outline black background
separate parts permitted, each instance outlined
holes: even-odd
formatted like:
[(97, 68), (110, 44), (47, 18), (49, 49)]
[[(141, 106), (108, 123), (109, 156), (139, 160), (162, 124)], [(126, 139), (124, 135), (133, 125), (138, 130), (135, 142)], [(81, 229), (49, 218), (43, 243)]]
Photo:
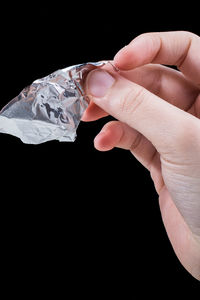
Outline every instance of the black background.
[[(73, 143), (61, 143), (54, 141), (38, 145), (26, 145), (16, 138), (6, 135), (0, 134), (1, 144), (1, 245), (4, 283), (8, 285), (7, 293), (11, 292), (30, 295), (36, 294), (41, 287), (40, 295), (49, 293), (57, 295), (63, 293), (66, 297), (73, 292), (71, 299), (78, 294), (89, 297), (122, 295), (121, 299), (132, 299), (138, 291), (143, 295), (146, 291), (151, 295), (161, 295), (167, 291), (171, 293), (175, 291), (194, 292), (199, 283), (186, 272), (177, 259), (169, 242), (161, 220), (157, 196), (148, 172), (128, 152), (117, 149), (104, 153), (99, 152), (93, 148), (93, 139), (106, 121), (105, 118), (96, 122), (80, 124), (77, 140)], [(138, 4), (122, 1), (108, 8), (108, 3), (71, 3), (63, 2), (17, 4), (2, 8), (1, 31), (1, 107), (18, 94), (26, 86), (34, 80), (66, 66), (89, 61), (112, 59), (116, 52), (140, 33), (153, 31), (186, 30), (200, 34), (198, 8), (190, 2), (186, 8), (183, 3), (144, 3)], [(164, 291), (159, 293), (158, 286)]]

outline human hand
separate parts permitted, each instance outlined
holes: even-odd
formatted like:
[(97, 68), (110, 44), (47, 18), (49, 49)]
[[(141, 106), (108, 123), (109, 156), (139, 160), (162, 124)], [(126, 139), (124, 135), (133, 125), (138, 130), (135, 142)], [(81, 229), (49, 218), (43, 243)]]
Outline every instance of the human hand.
[[(95, 70), (89, 73), (86, 82), (86, 90), (91, 102), (83, 117), (83, 121), (92, 121), (109, 114), (120, 120), (107, 123), (95, 139), (95, 147), (101, 151), (106, 151), (116, 147), (127, 149), (149, 170), (159, 197), (159, 203), (164, 224), (175, 253), (185, 268), (196, 278), (200, 281), (200, 119), (200, 37), (188, 32), (167, 32), (163, 33), (147, 33), (136, 38), (127, 46), (119, 51), (115, 57), (113, 62), (120, 71), (115, 73), (112, 68), (107, 66), (104, 70)], [(173, 69), (160, 64), (171, 65), (176, 65), (179, 71)]]

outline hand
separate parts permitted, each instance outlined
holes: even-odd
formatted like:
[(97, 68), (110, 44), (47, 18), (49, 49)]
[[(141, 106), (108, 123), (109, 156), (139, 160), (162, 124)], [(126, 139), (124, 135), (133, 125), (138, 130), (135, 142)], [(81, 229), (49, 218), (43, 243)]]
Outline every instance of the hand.
[[(106, 151), (116, 147), (130, 150), (135, 157), (149, 170), (159, 197), (159, 202), (162, 216), (165, 227), (175, 252), (184, 267), (196, 278), (200, 280), (200, 119), (200, 37), (188, 32), (167, 32), (163, 33), (147, 33), (136, 38), (130, 44), (119, 51), (112, 62), (119, 68), (119, 72), (114, 71), (112, 67), (107, 66), (103, 69), (90, 72), (86, 81), (86, 90), (91, 102), (83, 117), (84, 122), (97, 119), (109, 114), (120, 120), (107, 123), (95, 139), (95, 146), (98, 150)], [(171, 65), (176, 65), (179, 71), (173, 69), (160, 64)]]

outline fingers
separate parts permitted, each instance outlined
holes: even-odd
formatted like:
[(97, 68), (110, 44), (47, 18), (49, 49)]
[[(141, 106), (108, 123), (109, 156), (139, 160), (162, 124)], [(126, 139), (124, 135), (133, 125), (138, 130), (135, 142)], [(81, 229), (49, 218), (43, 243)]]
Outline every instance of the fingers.
[(116, 147), (132, 151), (134, 147), (136, 149), (138, 145), (141, 141), (142, 136), (135, 130), (130, 127), (126, 124), (118, 121), (111, 121), (104, 125), (104, 126), (100, 132), (96, 137), (94, 143), (95, 141), (95, 146), (98, 150), (103, 151), (111, 150), (112, 148)]
[[(107, 151), (112, 149), (118, 145), (119, 145), (122, 138), (124, 134), (125, 128), (123, 127), (127, 125), (124, 124), (124, 125), (118, 121), (112, 121), (104, 125), (104, 126), (100, 132), (95, 138), (94, 143), (95, 148), (100, 151)], [(122, 148), (127, 149), (129, 148), (129, 145), (127, 143), (126, 145), (124, 144)]]
[(106, 151), (110, 150), (115, 147), (121, 148), (123, 149), (130, 150), (135, 157), (148, 169), (149, 169), (152, 162), (153, 157), (156, 151), (152, 144), (143, 136), (137, 131), (126, 124), (118, 121), (111, 121), (104, 125), (104, 126), (100, 132), (95, 138), (94, 143), (96, 149), (102, 151)]
[(153, 94), (142, 87), (126, 79), (118, 74), (110, 74), (101, 70), (95, 70), (90, 73), (87, 78), (87, 92), (93, 101), (105, 111), (129, 126), (135, 129), (147, 138), (159, 151), (163, 153), (171, 148), (174, 152), (172, 153), (177, 153), (177, 147), (181, 145), (182, 139), (185, 140), (185, 130), (188, 134), (196, 125), (196, 118), (173, 106)]
[[(192, 83), (185, 79), (185, 77), (179, 72), (164, 66), (158, 65), (149, 64), (149, 65), (142, 66), (132, 70), (128, 71), (121, 71), (120, 75), (144, 87), (153, 93), (157, 95), (163, 99), (182, 109), (187, 111), (191, 107), (194, 101), (199, 93), (199, 89), (195, 87)], [(104, 111), (95, 104), (91, 102), (83, 117), (83, 121), (91, 121), (96, 120), (107, 115)]]
[(196, 98), (199, 93), (199, 89), (197, 88), (190, 82), (184, 77), (182, 73), (172, 69), (164, 66), (158, 65), (149, 64), (129, 71), (124, 71), (120, 72), (120, 76), (121, 75), (129, 80), (134, 82), (142, 86), (148, 90), (153, 93), (170, 103), (186, 111), (192, 105)]
[[(89, 105), (85, 111), (81, 119), (83, 121), (89, 122), (90, 121), (94, 121), (103, 117), (107, 116), (109, 114), (107, 113), (94, 103), (95, 102), (90, 101)], [(111, 64), (107, 63), (102, 69), (107, 70), (105, 71), (112, 72), (113, 70), (113, 68)]]
[(114, 64), (120, 69), (125, 70), (129, 70), (145, 64), (154, 63), (170, 65), (175, 65), (188, 77), (200, 87), (200, 58), (199, 54), (200, 50), (200, 38), (196, 35), (192, 33), (188, 32), (180, 31), (181, 32), (175, 32), (147, 33), (139, 36), (135, 39), (127, 46), (121, 49), (116, 55), (114, 59)]
[(94, 121), (103, 117), (107, 116), (109, 114), (104, 111), (98, 106), (93, 102), (90, 102), (89, 106), (88, 106), (83, 115), (81, 120), (84, 121), (88, 122), (90, 121)]
[(154, 146), (143, 136), (138, 132), (130, 127), (126, 124), (118, 121), (111, 121), (105, 125), (101, 131), (96, 137), (94, 141), (94, 144), (97, 150), (106, 151), (110, 150), (115, 147), (121, 148), (123, 149), (130, 150), (135, 157), (143, 166), (149, 170), (152, 178), (154, 182), (155, 187), (159, 195), (159, 193), (163, 186), (163, 180), (161, 174), (160, 157), (157, 152)]

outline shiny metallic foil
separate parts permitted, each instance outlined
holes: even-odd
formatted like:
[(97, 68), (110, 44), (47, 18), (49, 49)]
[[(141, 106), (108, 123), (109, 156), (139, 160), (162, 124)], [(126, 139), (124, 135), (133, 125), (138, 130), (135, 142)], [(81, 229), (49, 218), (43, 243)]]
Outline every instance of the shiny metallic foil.
[(0, 112), (0, 132), (10, 134), (19, 137), (24, 143), (33, 144), (40, 144), (50, 140), (69, 141), (74, 141), (76, 137), (76, 131), (84, 112), (88, 105), (87, 97), (84, 93), (83, 84), (85, 78), (90, 71), (96, 68), (103, 66), (106, 62), (99, 62), (95, 63), (89, 63), (72, 66), (57, 71), (41, 79), (36, 80), (29, 86), (23, 89), (21, 93), (7, 104)]

